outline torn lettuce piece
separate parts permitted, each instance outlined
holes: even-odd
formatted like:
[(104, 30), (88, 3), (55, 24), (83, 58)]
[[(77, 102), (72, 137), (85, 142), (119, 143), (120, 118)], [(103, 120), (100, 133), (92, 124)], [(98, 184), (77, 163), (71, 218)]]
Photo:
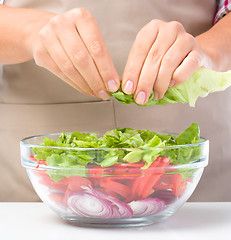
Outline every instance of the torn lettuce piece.
[[(196, 102), (199, 97), (206, 97), (210, 93), (221, 91), (223, 91), (231, 86), (231, 70), (226, 72), (218, 72), (208, 69), (200, 68), (186, 81), (182, 84), (176, 87), (169, 87), (167, 91), (162, 99), (154, 100), (153, 98), (154, 94), (153, 91), (149, 98), (148, 102), (143, 105), (136, 104), (142, 106), (164, 105), (168, 104), (181, 103), (189, 103), (189, 106), (194, 107)], [(124, 104), (136, 103), (134, 100), (134, 95), (128, 95), (122, 92), (121, 88), (116, 92), (111, 94), (115, 99)]]

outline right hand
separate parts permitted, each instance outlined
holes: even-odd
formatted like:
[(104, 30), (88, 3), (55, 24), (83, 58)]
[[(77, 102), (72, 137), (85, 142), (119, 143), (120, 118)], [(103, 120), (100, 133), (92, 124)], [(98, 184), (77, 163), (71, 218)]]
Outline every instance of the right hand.
[(36, 37), (35, 43), (32, 50), (34, 59), (36, 64), (47, 69), (79, 91), (85, 94), (106, 99), (110, 96), (108, 92), (114, 92), (118, 90), (120, 83), (120, 79), (114, 66), (107, 48), (95, 19), (87, 10), (80, 8), (76, 8), (62, 14), (52, 16), (47, 24), (40, 29)]

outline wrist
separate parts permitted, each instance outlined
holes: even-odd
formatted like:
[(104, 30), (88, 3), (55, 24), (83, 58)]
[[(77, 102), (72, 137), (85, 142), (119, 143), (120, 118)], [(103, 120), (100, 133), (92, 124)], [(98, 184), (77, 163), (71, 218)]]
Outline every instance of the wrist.
[(56, 14), (44, 11), (38, 10), (34, 10), (33, 18), (28, 22), (25, 25), (23, 37), (23, 44), (26, 52), (29, 58), (32, 59), (33, 57), (33, 48), (35, 45), (38, 38), (38, 35), (41, 29), (49, 22), (51, 18), (55, 16)]
[(214, 45), (210, 42), (208, 42), (207, 38), (205, 38), (201, 35), (195, 38), (198, 45), (202, 52), (204, 53), (205, 57), (205, 61), (204, 61), (206, 66), (204, 67), (217, 71), (222, 71), (221, 58), (220, 54), (217, 48), (213, 46)]

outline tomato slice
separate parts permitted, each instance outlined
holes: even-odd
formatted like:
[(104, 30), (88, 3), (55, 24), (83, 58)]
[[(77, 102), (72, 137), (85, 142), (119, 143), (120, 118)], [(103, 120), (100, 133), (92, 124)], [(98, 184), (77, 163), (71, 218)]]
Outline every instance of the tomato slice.
[(180, 174), (174, 174), (171, 176), (172, 180), (172, 191), (175, 196), (180, 197), (184, 192), (187, 186), (187, 182), (182, 180), (182, 175)]
[(49, 176), (48, 174), (44, 173), (42, 174), (40, 174), (41, 179), (39, 180), (39, 184), (40, 183), (52, 189), (53, 189), (61, 191), (66, 191), (67, 186), (68, 182), (68, 178), (64, 177), (64, 178), (57, 182), (53, 181)]
[(135, 199), (139, 199), (141, 198), (143, 199), (147, 197), (154, 192), (154, 189), (153, 189), (155, 185), (163, 174), (165, 173), (164, 168), (170, 164), (170, 159), (169, 159), (165, 157), (157, 157), (157, 158), (151, 165), (148, 169), (144, 169), (143, 174), (143, 175), (137, 178), (132, 186), (132, 194)]
[(69, 178), (68, 186), (68, 190), (72, 191), (70, 192), (74, 192), (78, 191), (83, 190), (82, 187), (83, 186), (90, 186), (88, 185), (92, 186), (92, 184), (90, 180), (84, 177), (78, 176), (77, 176), (74, 175)]
[(102, 181), (100, 184), (100, 186), (104, 188), (110, 190), (108, 191), (114, 192), (121, 196), (125, 199), (129, 198), (130, 194), (130, 188), (127, 186), (111, 179), (112, 178), (108, 178), (106, 181)]

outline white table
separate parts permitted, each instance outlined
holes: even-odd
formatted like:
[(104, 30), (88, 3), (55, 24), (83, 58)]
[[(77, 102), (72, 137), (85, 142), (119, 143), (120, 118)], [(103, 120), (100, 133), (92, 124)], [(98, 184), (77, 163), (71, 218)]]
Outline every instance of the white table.
[(92, 240), (104, 239), (111, 240), (156, 240), (201, 240), (214, 240), (231, 239), (231, 203), (187, 203), (177, 212), (165, 221), (146, 227), (112, 229), (100, 228), (89, 228), (79, 227), (67, 224), (46, 206), (42, 203), (1, 203), (0, 204), (0, 240), (49, 240), (72, 240), (76, 239), (81, 240), (85, 239)]

